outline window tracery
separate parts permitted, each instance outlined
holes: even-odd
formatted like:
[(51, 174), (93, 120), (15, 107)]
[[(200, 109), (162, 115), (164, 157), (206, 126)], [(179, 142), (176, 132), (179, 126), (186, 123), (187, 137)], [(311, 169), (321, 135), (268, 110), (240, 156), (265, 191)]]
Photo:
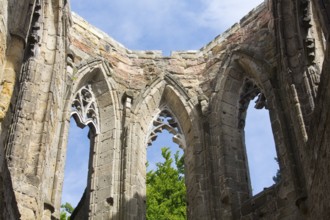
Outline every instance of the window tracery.
[(78, 90), (72, 103), (71, 114), (71, 115), (75, 117), (76, 116), (80, 120), (76, 120), (78, 124), (79, 127), (83, 127), (87, 125), (92, 124), (95, 130), (95, 133), (98, 134), (99, 132), (99, 117), (97, 109), (96, 99), (91, 87), (91, 85), (87, 85)]
[(152, 125), (153, 125), (147, 140), (147, 145), (150, 146), (152, 145), (152, 142), (156, 140), (158, 133), (161, 133), (164, 129), (166, 130), (173, 135), (173, 142), (177, 144), (178, 144), (181, 149), (185, 149), (186, 144), (185, 143), (184, 137), (181, 131), (181, 129), (176, 119), (172, 116), (171, 112), (167, 109), (163, 109), (158, 115), (157, 118), (153, 121)]

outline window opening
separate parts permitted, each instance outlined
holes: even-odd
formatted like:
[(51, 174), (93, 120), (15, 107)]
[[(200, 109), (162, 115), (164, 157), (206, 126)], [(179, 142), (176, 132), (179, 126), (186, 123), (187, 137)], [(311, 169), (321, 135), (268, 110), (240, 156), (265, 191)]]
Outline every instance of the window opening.
[(79, 90), (75, 94), (71, 107), (71, 113), (70, 126), (69, 130), (66, 161), (65, 166), (63, 187), (61, 204), (70, 203), (73, 207), (82, 206), (78, 203), (82, 201), (86, 202), (89, 201), (89, 195), (86, 189), (89, 187), (91, 176), (90, 169), (92, 165), (91, 149), (94, 145), (94, 137), (99, 133), (98, 122), (98, 113), (96, 100), (91, 85), (85, 85)]
[(184, 170), (183, 151), (185, 143), (178, 124), (168, 110), (163, 110), (153, 122), (153, 125), (148, 139), (147, 158), (148, 163), (147, 168), (147, 219), (186, 219), (186, 189), (184, 179)]
[(88, 172), (88, 167), (90, 151), (90, 141), (88, 137), (89, 130), (90, 130), (88, 126), (86, 126), (82, 129), (77, 126), (75, 121), (73, 117), (71, 117), (67, 148), (67, 153), (65, 166), (63, 187), (62, 194), (62, 200), (61, 204), (69, 203), (76, 208), (87, 186)]
[(173, 134), (172, 134), (166, 130), (164, 130), (159, 134), (157, 135), (157, 139), (154, 141), (152, 143), (147, 149), (147, 158), (148, 164), (147, 171), (153, 170), (154, 172), (156, 169), (156, 164), (159, 162), (164, 162), (164, 160), (161, 155), (162, 150), (160, 150), (164, 147), (168, 147), (171, 153), (173, 161), (174, 161), (174, 155), (178, 150), (180, 158), (184, 154), (182, 149), (181, 148), (180, 149), (178, 144), (173, 142), (172, 137), (173, 139)]
[(279, 167), (277, 160), (277, 154), (272, 131), (266, 97), (261, 92), (259, 88), (250, 80), (246, 79), (241, 96), (240, 107), (241, 118), (245, 118), (245, 122), (241, 120), (240, 125), (244, 128), (245, 138), (245, 144), (248, 162), (249, 171), (252, 191), (252, 195), (255, 195), (268, 187), (272, 186), (275, 182), (274, 177), (276, 177)]
[[(274, 183), (273, 177), (276, 176), (277, 171), (279, 168), (278, 164), (276, 160), (277, 156), (272, 130), (269, 117), (269, 112), (265, 109), (256, 109), (250, 104), (248, 108), (245, 131), (245, 136), (246, 148), (248, 160), (250, 175), (252, 190), (252, 194), (254, 195), (264, 190), (265, 187), (271, 187)], [(257, 101), (256, 97), (253, 101)]]

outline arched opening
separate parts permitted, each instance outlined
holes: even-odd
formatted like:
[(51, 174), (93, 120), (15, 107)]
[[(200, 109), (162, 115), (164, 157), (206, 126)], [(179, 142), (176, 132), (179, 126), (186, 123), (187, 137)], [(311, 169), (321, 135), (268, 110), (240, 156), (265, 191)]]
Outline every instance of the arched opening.
[(257, 194), (262, 191), (266, 188), (271, 186), (280, 179), (276, 179), (277, 173), (279, 169), (276, 150), (273, 135), (269, 117), (269, 112), (265, 109), (258, 109), (254, 108), (253, 104), (257, 99), (257, 97), (251, 101), (247, 111), (245, 131), (245, 140), (248, 162), (251, 184), (252, 191), (252, 195)]
[(186, 206), (186, 191), (184, 171), (184, 142), (180, 127), (178, 123), (168, 109), (163, 109), (153, 122), (148, 141), (147, 156), (147, 173), (146, 182), (147, 186), (146, 199), (147, 206), (146, 217), (148, 219), (187, 219)]
[[(78, 206), (78, 204), (84, 196), (84, 193), (88, 184), (88, 176), (89, 164), (91, 141), (89, 137), (90, 128), (87, 125), (83, 128), (79, 128), (74, 118), (71, 116), (70, 125), (68, 139), (67, 149), (67, 153), (65, 165), (64, 178), (62, 194), (62, 199), (61, 204), (65, 204), (68, 203), (74, 208)], [(69, 215), (72, 213), (66, 213)]]
[[(173, 142), (172, 137), (173, 139), (173, 134), (166, 130), (161, 131), (157, 136), (157, 139), (154, 141), (152, 143), (147, 149), (147, 158), (148, 164), (147, 171), (154, 170), (156, 169), (156, 164), (159, 162), (164, 162), (163, 158), (159, 158), (161, 157), (161, 150), (164, 146), (165, 147), (169, 148), (171, 153), (172, 153), (172, 157), (178, 150), (180, 158), (184, 154), (182, 149), (181, 149), (177, 143)], [(174, 158), (173, 156), (172, 159)]]
[[(89, 127), (90, 134), (90, 155), (89, 164), (90, 168), (88, 180), (90, 185), (87, 186), (89, 197), (86, 201), (85, 206), (80, 209), (84, 215), (82, 218), (78, 215), (75, 219), (85, 219), (92, 215), (95, 218), (101, 218), (106, 215), (112, 218), (116, 218), (122, 206), (121, 199), (123, 193), (121, 192), (122, 182), (121, 178), (122, 173), (120, 172), (122, 163), (121, 154), (121, 143), (119, 127), (120, 127), (120, 115), (118, 94), (113, 89), (117, 85), (111, 77), (107, 77), (108, 73), (112, 71), (110, 65), (100, 60), (93, 59), (82, 63), (77, 71), (71, 88), (67, 95), (64, 111), (67, 120), (63, 121), (59, 131), (60, 137), (57, 147), (55, 172), (52, 184), (52, 196), (51, 200), (55, 207), (56, 216), (59, 216), (60, 210), (63, 185), (65, 160), (67, 156), (67, 145), (70, 123), (69, 124), (70, 117), (74, 117), (78, 127)], [(102, 208), (105, 206), (109, 208)]]
[[(69, 211), (70, 219), (84, 219), (88, 217), (90, 211), (89, 207), (91, 194), (91, 187), (93, 171), (93, 165), (94, 139), (98, 132), (98, 112), (96, 100), (91, 85), (85, 85), (76, 92), (71, 107), (71, 116), (67, 150), (66, 162), (64, 174), (64, 182), (62, 194), (62, 202), (64, 210)], [(71, 206), (64, 206), (69, 202)]]
[[(197, 175), (204, 175), (203, 170), (198, 168), (200, 164), (204, 164), (204, 152), (199, 152), (202, 147), (200, 138), (197, 134), (200, 130), (197, 116), (199, 112), (195, 108), (191, 98), (185, 91), (182, 86), (175, 81), (170, 75), (165, 75), (164, 78), (160, 78), (151, 83), (142, 94), (143, 99), (137, 102), (133, 102), (132, 111), (134, 114), (134, 121), (132, 124), (132, 132), (128, 138), (131, 149), (133, 149), (132, 157), (125, 161), (132, 160), (134, 164), (130, 170), (136, 178), (138, 188), (126, 187), (129, 189), (136, 190), (137, 197), (136, 202), (131, 206), (141, 207), (138, 213), (132, 213), (139, 218), (145, 218), (146, 204), (146, 168), (145, 164), (147, 161), (147, 149), (148, 143), (152, 143), (155, 132), (154, 126), (160, 113), (166, 110), (177, 123), (180, 132), (176, 132), (176, 129), (172, 128), (168, 125), (163, 125), (170, 129), (175, 133), (175, 142), (179, 143), (184, 151), (184, 162), (186, 166), (184, 170), (187, 190), (187, 201), (191, 201), (207, 194), (207, 190), (201, 192), (198, 188), (206, 186), (205, 178), (200, 178), (195, 182)], [(187, 204), (187, 217), (193, 216), (199, 218), (199, 214), (209, 204), (206, 200), (202, 204), (192, 203)], [(129, 212), (126, 217), (129, 218)], [(129, 177), (130, 173), (125, 176)]]
[(239, 110), (240, 118), (239, 127), (244, 130), (244, 139), (248, 165), (248, 169), (251, 187), (251, 194), (255, 195), (267, 188), (278, 182), (280, 177), (279, 166), (277, 160), (277, 156), (274, 139), (270, 122), (267, 100), (265, 96), (254, 82), (250, 79), (246, 78), (244, 82), (239, 101), (240, 106)]
[[(279, 180), (279, 183), (274, 185), (273, 176), (276, 176), (278, 163), (273, 157), (279, 158), (279, 164), (283, 169), (281, 170), (282, 180), (288, 174), (283, 161), (289, 162), (286, 157), (280, 111), (281, 107), (272, 81), (273, 71), (263, 59), (258, 59), (258, 53), (252, 53), (253, 57), (246, 52), (236, 52), (228, 62), (231, 62), (216, 86), (218, 93), (212, 98), (210, 103), (212, 115), (210, 123), (212, 138), (211, 143), (216, 147), (212, 148), (211, 154), (218, 163), (213, 165), (216, 175), (212, 175), (214, 183), (214, 193), (211, 194), (215, 201), (216, 215), (221, 217), (225, 212), (230, 213), (230, 218), (238, 219), (243, 212), (253, 207), (253, 211), (262, 209), (265, 203), (259, 201), (265, 201), (276, 200), (275, 192), (286, 182)], [(260, 185), (259, 189), (255, 186), (255, 182), (262, 183), (261, 175), (255, 175), (255, 171), (251, 169), (254, 161), (254, 155), (258, 159), (266, 159), (267, 163), (261, 163), (258, 168), (267, 168), (261, 173), (268, 175), (268, 183)], [(255, 126), (259, 123), (263, 132), (267, 132), (268, 136), (255, 129), (248, 126)], [(278, 153), (267, 157), (263, 157), (268, 150)], [(272, 171), (268, 168), (267, 162), (272, 163), (276, 168)], [(257, 112), (257, 116), (251, 120), (251, 109)], [(257, 150), (254, 146), (261, 143), (262, 148)], [(255, 134), (254, 138), (250, 134), (251, 130)], [(269, 143), (276, 142), (270, 148)], [(249, 152), (251, 148), (254, 154), (253, 156)], [(255, 144), (250, 144), (250, 137)]]

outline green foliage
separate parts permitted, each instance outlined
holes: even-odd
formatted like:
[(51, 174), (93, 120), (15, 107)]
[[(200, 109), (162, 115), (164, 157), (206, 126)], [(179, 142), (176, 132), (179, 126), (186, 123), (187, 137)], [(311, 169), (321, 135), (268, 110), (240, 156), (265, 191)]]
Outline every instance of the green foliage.
[[(272, 178), (275, 184), (279, 183), (279, 182), (281, 179), (281, 174), (280, 169), (278, 169), (276, 175), (272, 177), (274, 178)], [(273, 158), (275, 159), (278, 164), (279, 162), (277, 157)]]
[(60, 220), (70, 220), (70, 217), (67, 217), (67, 213), (65, 211), (61, 211), (60, 214)]
[(179, 220), (186, 219), (186, 189), (184, 181), (184, 160), (183, 156), (179, 159), (179, 152), (176, 152), (174, 156), (176, 168), (172, 167), (173, 160), (169, 148), (162, 148), (162, 155), (165, 160), (163, 163), (156, 163), (157, 168), (156, 171), (149, 171), (147, 174), (147, 220)]
[[(60, 220), (70, 220), (70, 216), (72, 213), (74, 209), (70, 203), (66, 203), (61, 205)], [(67, 214), (70, 214), (68, 217)]]

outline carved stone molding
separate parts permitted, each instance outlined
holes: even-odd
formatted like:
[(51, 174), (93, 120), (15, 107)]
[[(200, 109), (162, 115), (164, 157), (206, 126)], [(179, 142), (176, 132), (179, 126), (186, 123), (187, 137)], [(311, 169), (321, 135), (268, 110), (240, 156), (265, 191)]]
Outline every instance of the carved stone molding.
[(42, 20), (42, 9), (41, 5), (40, 0), (37, 0), (36, 3), (34, 10), (32, 19), (30, 32), (27, 41), (27, 46), (28, 50), (27, 50), (25, 59), (38, 55), (39, 49), (39, 43), (41, 38)]
[(209, 110), (209, 102), (208, 98), (204, 95), (200, 95), (199, 94), (198, 99), (200, 105), (201, 111), (204, 117), (205, 116), (208, 114)]

